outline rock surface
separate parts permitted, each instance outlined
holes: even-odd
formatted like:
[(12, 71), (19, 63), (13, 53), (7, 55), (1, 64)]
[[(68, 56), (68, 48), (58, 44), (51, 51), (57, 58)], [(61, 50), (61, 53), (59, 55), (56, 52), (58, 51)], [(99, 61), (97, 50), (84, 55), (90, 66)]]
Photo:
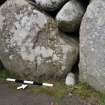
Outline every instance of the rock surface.
[(80, 36), (80, 79), (83, 83), (84, 80), (86, 82), (94, 88), (101, 91), (105, 91), (105, 1), (103, 0), (98, 0), (91, 2), (87, 9), (87, 10), (84, 17), (81, 25)]
[(46, 11), (54, 11), (58, 9), (63, 5), (64, 5), (65, 2), (69, 0), (26, 0), (28, 1), (37, 7)]
[(7, 69), (16, 73), (22, 77), (29, 78), (29, 79), (38, 78), (49, 78), (54, 77), (54, 78), (58, 77), (62, 77), (69, 71), (70, 71), (75, 62), (76, 62), (78, 53), (78, 42), (73, 39), (63, 35), (62, 33), (58, 32), (57, 26), (54, 20), (48, 16), (33, 8), (23, 0), (9, 0), (1, 7), (0, 12), (0, 34), (1, 32), (0, 36), (0, 57), (2, 62)]
[(84, 10), (84, 9), (80, 3), (81, 2), (79, 2), (75, 0), (70, 0), (70, 1), (66, 3), (63, 7), (58, 13), (56, 17), (57, 23), (58, 21), (58, 26), (62, 31), (67, 32), (73, 32), (78, 29), (79, 29), (80, 23), (83, 15), (85, 11)]

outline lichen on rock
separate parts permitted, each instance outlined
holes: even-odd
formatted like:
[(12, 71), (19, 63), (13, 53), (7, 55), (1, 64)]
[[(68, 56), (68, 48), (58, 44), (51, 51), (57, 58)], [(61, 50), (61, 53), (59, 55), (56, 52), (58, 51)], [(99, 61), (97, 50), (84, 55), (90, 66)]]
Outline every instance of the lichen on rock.
[(0, 28), (0, 54), (1, 60), (6, 68), (11, 71), (11, 70), (23, 77), (29, 78), (30, 79), (42, 77), (47, 78), (51, 78), (51, 77), (55, 78), (59, 77), (60, 78), (64, 76), (67, 72), (71, 70), (73, 66), (77, 59), (78, 53), (78, 43), (76, 40), (65, 35), (58, 30), (56, 22), (49, 16), (41, 12), (36, 9), (32, 8), (30, 4), (24, 3), (25, 1), (20, 4), (16, 1), (12, 0), (8, 0), (0, 9), (0, 17), (3, 17), (1, 21)]

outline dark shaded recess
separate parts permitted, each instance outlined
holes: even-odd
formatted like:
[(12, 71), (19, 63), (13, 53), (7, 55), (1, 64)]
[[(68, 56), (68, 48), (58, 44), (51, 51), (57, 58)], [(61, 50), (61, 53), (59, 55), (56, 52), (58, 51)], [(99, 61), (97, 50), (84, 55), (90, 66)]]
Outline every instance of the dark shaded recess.
[(1, 5), (6, 1), (8, 0), (0, 0), (0, 5)]
[(1, 61), (0, 62), (0, 69), (4, 69), (4, 67)]
[(46, 11), (51, 17), (55, 18), (57, 14), (60, 10), (61, 8), (60, 9), (53, 11)]
[(43, 86), (42, 85), (42, 83), (35, 81), (34, 81), (33, 85)]
[(69, 32), (64, 32), (59, 29), (61, 32), (65, 33), (65, 35), (71, 37), (75, 39), (79, 42), (79, 29), (76, 30), (76, 31), (69, 33), (71, 32), (67, 33)]
[(71, 71), (71, 72), (75, 74), (75, 78), (77, 83), (79, 82), (79, 54), (78, 57), (77, 61), (74, 65)]
[[(71, 72), (75, 74), (76, 81), (78, 84), (79, 80), (79, 66), (78, 68), (79, 62), (79, 53), (77, 59), (77, 60), (73, 67), (72, 66), (72, 70), (65, 73), (64, 74), (61, 78), (57, 78), (57, 80), (64, 80), (62, 79), (66, 78), (67, 74)], [(60, 37), (64, 37), (67, 36), (73, 38), (79, 43), (79, 29), (74, 32), (68, 33), (62, 32), (65, 33), (65, 36), (60, 35), (62, 36)], [(61, 30), (58, 31), (63, 32)]]
[(86, 9), (89, 4), (90, 0), (76, 0), (80, 2), (81, 2), (82, 6)]
[(14, 82), (18, 83), (22, 83), (23, 85), (24, 81), (22, 80), (17, 80)]
[(76, 83), (79, 83), (79, 54), (76, 62), (72, 68), (72, 70), (65, 73), (64, 74), (61, 78), (56, 78), (56, 80), (64, 80), (66, 77), (68, 73), (73, 73), (75, 76)]
[[(77, 59), (77, 60), (73, 67), (72, 68), (71, 72), (75, 74), (75, 78), (77, 83), (79, 82), (79, 53)], [(74, 32), (69, 33), (65, 33), (66, 36), (71, 37), (78, 41), (79, 44), (79, 29)], [(65, 78), (67, 73), (64, 75), (64, 79)], [(70, 72), (69, 70), (68, 74)]]

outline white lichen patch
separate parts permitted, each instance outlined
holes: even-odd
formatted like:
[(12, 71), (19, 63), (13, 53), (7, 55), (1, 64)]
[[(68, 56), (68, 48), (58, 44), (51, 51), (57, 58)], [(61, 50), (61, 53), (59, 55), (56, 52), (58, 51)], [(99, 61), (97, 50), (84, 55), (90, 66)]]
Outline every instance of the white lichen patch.
[(94, 52), (95, 50), (95, 48), (91, 48), (91, 51)]
[(53, 61), (58, 61), (59, 59), (59, 58), (55, 53), (53, 56)]
[(61, 69), (63, 72), (66, 68), (66, 66), (62, 65)]
[(35, 48), (35, 54), (36, 56), (40, 56), (40, 54), (43, 58), (47, 58), (52, 56), (53, 54), (53, 50), (49, 48), (45, 48), (44, 46), (39, 47), (41, 46), (39, 46)]
[(6, 53), (8, 53), (9, 51), (6, 47), (4, 51)]
[[(48, 49), (47, 51), (44, 47), (35, 48), (37, 49), (32, 49), (33, 45), (33, 42), (32, 41), (35, 36), (40, 30), (40, 29), (44, 27), (44, 26), (47, 22), (48, 17), (37, 10), (32, 10), (33, 12), (30, 16), (26, 15), (28, 14), (27, 10), (23, 15), (20, 11), (20, 14), (13, 13), (15, 14), (15, 18), (18, 20), (14, 23), (14, 27), (12, 27), (11, 32), (12, 33), (14, 34), (9, 37), (11, 38), (6, 40), (6, 41), (8, 44), (8, 48), (11, 47), (15, 47), (17, 45), (20, 49), (21, 50), (17, 53), (21, 53), (23, 59), (27, 60), (34, 61), (34, 57), (38, 55), (42, 55), (43, 57), (47, 57), (52, 55), (52, 51)], [(32, 31), (33, 28), (33, 32), (29, 32)], [(25, 9), (24, 10), (25, 12)]]
[(66, 59), (67, 57), (67, 53), (68, 53), (70, 49), (69, 50), (70, 46), (68, 45), (62, 45), (63, 55), (63, 59)]
[[(23, 5), (24, 4), (24, 5), (28, 5), (28, 2), (26, 2), (26, 0), (15, 0), (15, 1), (18, 5)], [(13, 0), (14, 1), (14, 0)]]
[[(28, 54), (26, 47), (24, 50), (25, 51), (20, 52), (22, 57), (24, 60), (28, 60), (32, 62), (34, 61), (37, 56), (39, 60), (39, 56), (40, 57), (42, 57), (40, 59), (49, 58), (47, 57), (52, 57), (53, 53), (53, 50), (49, 48), (45, 48), (44, 46), (38, 46), (34, 49), (30, 49)], [(38, 61), (39, 62), (42, 60)]]
[(46, 5), (50, 4), (51, 6), (51, 0), (35, 0), (38, 4), (45, 5)]
[[(32, 48), (34, 43), (32, 42), (34, 41), (32, 41), (36, 34), (37, 37), (37, 33), (43, 28), (45, 24), (47, 24), (49, 18), (45, 15), (36, 10), (33, 10), (33, 13), (29, 16), (28, 17), (27, 12), (23, 14), (21, 14), (21, 13), (17, 15), (18, 14), (15, 14), (15, 18), (19, 21), (17, 21), (14, 23), (14, 27), (12, 27), (11, 32), (11, 33), (15, 33), (11, 36), (10, 40), (7, 39), (7, 42), (9, 46), (10, 47), (14, 47), (14, 45), (17, 45), (19, 47), (20, 51), (17, 53), (21, 54), (21, 55), (24, 60), (28, 60), (32, 62), (33, 61), (35, 60), (35, 56), (36, 57), (42, 56), (42, 58), (46, 58), (52, 56), (53, 54), (53, 50), (49, 48), (45, 48), (44, 46), (38, 46), (35, 48), (34, 49)], [(33, 33), (30, 33), (30, 31), (33, 27)], [(40, 63), (41, 59), (40, 62), (38, 59), (39, 65)]]
[(0, 14), (0, 29), (2, 29), (4, 19), (6, 18), (4, 17)]
[(27, 5), (29, 4), (25, 1), (27, 0), (15, 0), (15, 3), (14, 0), (8, 0), (7, 6), (8, 5), (9, 6), (13, 5), (17, 5), (16, 4), (21, 6), (23, 5)]
[(11, 60), (12, 60), (14, 55), (10, 55), (9, 58)]
[(41, 57), (39, 55), (37, 58), (37, 65), (40, 65), (42, 62), (43, 61)]

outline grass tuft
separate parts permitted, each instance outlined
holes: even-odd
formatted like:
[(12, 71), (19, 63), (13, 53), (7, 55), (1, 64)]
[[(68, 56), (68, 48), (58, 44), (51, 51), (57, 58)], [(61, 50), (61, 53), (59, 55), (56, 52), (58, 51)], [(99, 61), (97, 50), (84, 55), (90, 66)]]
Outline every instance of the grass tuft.
[(11, 75), (9, 71), (2, 69), (0, 71), (0, 81), (4, 81), (5, 79)]

